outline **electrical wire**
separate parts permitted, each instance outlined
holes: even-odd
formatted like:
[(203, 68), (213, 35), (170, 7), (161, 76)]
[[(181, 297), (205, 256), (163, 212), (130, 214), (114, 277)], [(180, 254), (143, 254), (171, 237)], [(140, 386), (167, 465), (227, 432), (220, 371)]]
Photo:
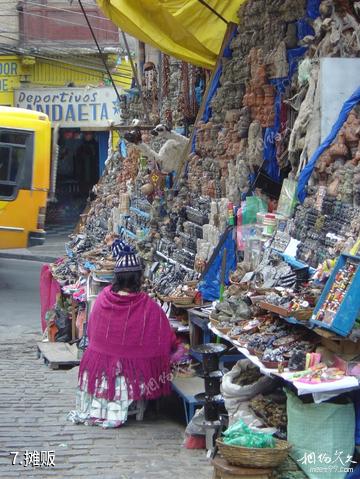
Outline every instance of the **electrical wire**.
[[(101, 68), (101, 64), (98, 62), (91, 62), (79, 64), (79, 63), (74, 64), (70, 62), (72, 61), (57, 58), (45, 53), (39, 52), (41, 53), (31, 51), (27, 52), (16, 50), (16, 54), (25, 54), (31, 56), (39, 56), (40, 58), (44, 58), (64, 63), (65, 64), (72, 64), (79, 67), (79, 66), (83, 68), (90, 69), (98, 71), (105, 73), (105, 71)], [(125, 73), (115, 72), (113, 74), (120, 77), (127, 79), (132, 79), (132, 75), (126, 75)], [(51, 50), (56, 51), (63, 57), (64, 55), (64, 50), (62, 50), (51, 47)], [(2, 31), (0, 31), (0, 37), (5, 38), (11, 40), (17, 40), (1, 33)], [(72, 57), (84, 59), (84, 56), (72, 55)]]
[[(94, 73), (73, 68), (72, 68), (67, 65), (72, 65), (80, 67), (85, 69), (89, 69), (89, 67), (83, 67), (77, 64), (75, 65), (68, 61), (64, 61), (53, 57), (47, 57), (43, 55), (31, 54), (30, 56), (37, 58), (50, 65), (54, 62), (62, 64), (61, 68), (65, 70), (88, 75), (99, 79), (104, 80), (103, 76), (105, 73), (105, 71), (98, 69), (91, 69), (95, 71)], [(0, 50), (8, 54), (17, 54), (15, 55), (24, 54), (14, 49), (13, 49), (0, 45)], [(128, 88), (128, 84), (123, 81), (119, 80), (118, 77), (128, 79), (130, 78), (119, 74), (115, 74), (114, 76), (119, 83), (123, 83)], [(0, 37), (4, 37), (1, 34)]]
[[(86, 28), (86, 25), (84, 24), (77, 23), (66, 20), (54, 18), (50, 18), (46, 16), (32, 13), (28, 12), (23, 12), (24, 17), (25, 16), (30, 16), (35, 17), (42, 18), (48, 21), (49, 23), (54, 22), (59, 23), (59, 22), (64, 24), (71, 25), (78, 27)], [(110, 30), (99, 27), (93, 27), (94, 30), (107, 32), (108, 33), (113, 33), (117, 35), (118, 33), (114, 31), (115, 32), (110, 32), (108, 31)], [(15, 16), (11, 14), (6, 16)], [(118, 42), (118, 37), (117, 40)]]
[[(44, 4), (33, 2), (29, 3), (24, 0), (19, 0), (19, 3), (21, 3), (28, 6), (38, 6), (42, 8), (55, 10), (68, 13), (81, 15), (82, 17), (82, 13), (81, 11), (71, 10), (54, 6), (48, 4)], [(103, 20), (105, 20), (113, 24), (110, 19), (104, 16), (96, 15), (91, 14), (87, 13), (88, 17)], [(97, 5), (93, 3), (93, 6), (97, 7)], [(27, 13), (27, 11), (26, 11), (22, 13)]]
[(85, 19), (95, 43), (100, 55), (100, 57), (102, 61), (107, 72), (113, 87), (119, 102), (120, 104), (121, 102), (121, 98), (114, 80), (108, 67), (104, 56), (96, 37), (91, 24), (87, 16), (87, 14), (81, 0), (78, 0), (79, 5), (85, 18)]

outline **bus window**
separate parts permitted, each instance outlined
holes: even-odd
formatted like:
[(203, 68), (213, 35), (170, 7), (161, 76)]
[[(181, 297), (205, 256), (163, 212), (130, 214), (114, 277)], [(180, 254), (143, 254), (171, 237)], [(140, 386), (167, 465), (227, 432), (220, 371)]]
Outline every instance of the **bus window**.
[(6, 181), (8, 180), (8, 176), (10, 163), (10, 147), (0, 145), (0, 181)]
[(5, 143), (22, 145), (26, 145), (28, 137), (32, 134), (28, 132), (13, 131), (15, 130), (0, 129), (0, 143)]
[(31, 189), (32, 183), (33, 153), (33, 132), (21, 132), (14, 130), (0, 129), (0, 199), (10, 200), (16, 197), (18, 189)]

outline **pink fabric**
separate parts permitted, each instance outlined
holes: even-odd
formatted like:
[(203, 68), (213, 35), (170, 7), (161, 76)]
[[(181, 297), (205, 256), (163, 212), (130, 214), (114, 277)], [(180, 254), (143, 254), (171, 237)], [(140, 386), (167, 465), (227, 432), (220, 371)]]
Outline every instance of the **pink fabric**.
[(171, 376), (170, 365), (170, 356), (172, 348), (176, 342), (176, 338), (171, 329), (166, 315), (159, 305), (144, 293), (138, 293), (122, 296), (111, 291), (111, 286), (107, 286), (99, 295), (94, 305), (89, 321), (88, 327), (89, 345), (81, 361), (79, 372), (80, 388), (83, 384), (83, 373), (87, 370), (88, 382), (87, 390), (90, 394), (94, 394), (97, 385), (104, 374), (108, 382), (108, 400), (112, 400), (115, 393), (115, 383), (116, 375), (123, 375), (126, 381), (129, 395), (134, 401), (142, 398), (153, 399), (169, 393)]
[(40, 292), (41, 314), (41, 326), (43, 333), (47, 326), (47, 323), (45, 317), (47, 311), (53, 308), (56, 302), (56, 298), (57, 294), (61, 292), (61, 288), (59, 284), (53, 277), (48, 263), (42, 266), (40, 274)]

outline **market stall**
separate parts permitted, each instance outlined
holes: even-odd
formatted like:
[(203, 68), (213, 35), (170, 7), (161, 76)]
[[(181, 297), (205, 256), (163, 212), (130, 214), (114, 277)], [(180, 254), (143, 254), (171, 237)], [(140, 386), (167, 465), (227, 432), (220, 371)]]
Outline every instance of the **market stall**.
[[(287, 438), (293, 447), (291, 455), (311, 479), (319, 479), (308, 465), (318, 466), (321, 449), (309, 450), (294, 425), (299, 423), (296, 415), (303, 411), (304, 423), (331, 407), (336, 421), (322, 419), (321, 434), (331, 436), (334, 429), (341, 431), (329, 446), (330, 461), (336, 460), (334, 448), (347, 450), (343, 468), (351, 468), (355, 443), (359, 442), (355, 410), (359, 411), (358, 391), (359, 347), (358, 321), (360, 306), (357, 292), (359, 277), (359, 190), (360, 94), (349, 78), (349, 95), (345, 97), (332, 119), (329, 131), (322, 131), (322, 115), (338, 90), (326, 96), (323, 88), (325, 71), (339, 76), (339, 62), (332, 60), (351, 59), (359, 65), (358, 8), (345, 1), (306, 1), (266, 2), (262, 0), (248, 0), (239, 10), (239, 26), (230, 24), (189, 139), (162, 124), (153, 129), (153, 135), (138, 122), (121, 139), (118, 150), (109, 155), (104, 174), (94, 189), (96, 198), (91, 204), (80, 231), (68, 245), (68, 256), (51, 266), (52, 275), (61, 286), (63, 294), (71, 296), (85, 313), (78, 322), (78, 339), (86, 337), (80, 329), (88, 314), (91, 283), (111, 280), (114, 261), (110, 244), (118, 237), (135, 245), (145, 262), (145, 289), (167, 310), (172, 326), (185, 335), (187, 375), (195, 371), (194, 362), (201, 363), (203, 355), (195, 347), (210, 343), (227, 345), (233, 363), (241, 358), (249, 360), (238, 367), (240, 380), (249, 364), (256, 366), (253, 381), (257, 384), (261, 377), (271, 378), (278, 400), (271, 398), (261, 388), (246, 400), (251, 403), (251, 414), (244, 414), (243, 400), (234, 412), (234, 418), (252, 417), (258, 427), (271, 426), (282, 440)], [(209, 395), (197, 400), (193, 390), (189, 391), (188, 420), (198, 404), (210, 408)], [(126, 122), (132, 121), (139, 102), (136, 96), (127, 99)], [(194, 95), (183, 94), (189, 83), (182, 68), (181, 95), (185, 107)], [(170, 167), (166, 161), (179, 145), (183, 156)], [(175, 76), (166, 72), (168, 96), (175, 92)], [(346, 472), (330, 470), (320, 477), (343, 479)], [(225, 391), (214, 403), (226, 403), (230, 423), (233, 418)], [(315, 463), (301, 461), (305, 453), (315, 453)], [(170, 112), (161, 111), (161, 120), (166, 123)], [(311, 439), (321, 443), (316, 429)], [(221, 372), (225, 363), (221, 359), (219, 369), (209, 373)], [(338, 425), (341, 421), (349, 427), (344, 432)], [(279, 390), (279, 384), (287, 389), (287, 397)]]

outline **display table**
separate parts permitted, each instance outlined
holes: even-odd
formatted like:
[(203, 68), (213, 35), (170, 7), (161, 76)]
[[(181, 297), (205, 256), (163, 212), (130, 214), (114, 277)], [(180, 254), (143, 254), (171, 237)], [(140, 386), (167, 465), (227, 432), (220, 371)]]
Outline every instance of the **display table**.
[[(188, 315), (190, 327), (190, 343), (192, 347), (199, 344), (204, 344), (212, 342), (215, 333), (209, 328), (209, 313), (205, 312), (200, 309), (188, 309)], [(243, 358), (243, 355), (236, 352), (233, 355), (228, 353), (221, 356), (220, 361), (220, 365), (223, 369), (224, 364), (233, 363)], [(196, 330), (200, 330), (202, 333), (202, 342), (196, 341)], [(201, 361), (201, 356), (194, 351), (192, 351), (191, 354), (196, 360)]]
[(319, 383), (320, 384), (309, 384), (289, 379), (292, 373), (286, 370), (282, 374), (276, 369), (270, 369), (264, 366), (264, 365), (257, 356), (251, 354), (246, 348), (242, 347), (234, 340), (219, 331), (209, 322), (208, 327), (213, 333), (234, 345), (240, 353), (241, 353), (254, 364), (259, 367), (260, 371), (264, 374), (268, 376), (278, 377), (290, 383), (296, 388), (298, 395), (313, 394), (314, 400), (316, 402), (321, 402), (336, 396), (342, 393), (351, 391), (359, 388), (359, 383), (358, 379), (352, 376), (346, 376), (343, 378), (336, 381)]
[(195, 395), (204, 391), (204, 383), (202, 378), (198, 377), (178, 377), (173, 380), (172, 383), (173, 390), (178, 394), (183, 401), (186, 419), (186, 423), (188, 424), (194, 415), (196, 406), (200, 406), (203, 405), (195, 399)]

